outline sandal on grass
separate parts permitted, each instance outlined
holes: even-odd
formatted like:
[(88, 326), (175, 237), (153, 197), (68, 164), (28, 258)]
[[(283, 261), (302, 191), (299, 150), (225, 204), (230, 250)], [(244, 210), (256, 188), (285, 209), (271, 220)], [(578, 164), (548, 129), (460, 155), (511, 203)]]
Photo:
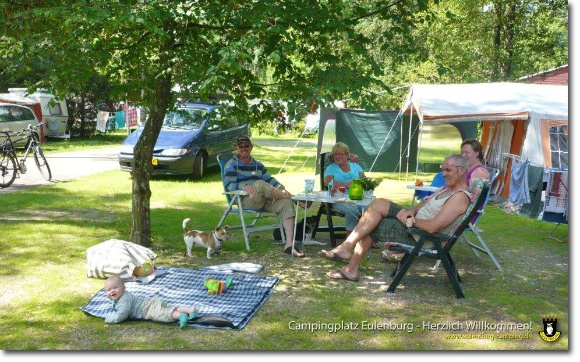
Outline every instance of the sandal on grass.
[(306, 256), (305, 255), (303, 251), (299, 251), (295, 249), (292, 248), (292, 246), (290, 246), (284, 249), (284, 253), (288, 254), (294, 257), (302, 258)]
[(405, 254), (399, 253), (395, 253), (387, 250), (383, 250), (379, 255), (382, 260), (393, 263), (399, 263), (402, 259), (404, 255)]
[(342, 262), (347, 263), (350, 261), (347, 259), (342, 258), (337, 252), (322, 250), (320, 252), (322, 256), (330, 260)]
[(339, 270), (331, 271), (329, 271), (326, 275), (333, 279), (342, 279), (353, 282), (357, 282), (359, 281), (359, 277), (358, 276), (352, 277), (349, 276), (340, 269)]

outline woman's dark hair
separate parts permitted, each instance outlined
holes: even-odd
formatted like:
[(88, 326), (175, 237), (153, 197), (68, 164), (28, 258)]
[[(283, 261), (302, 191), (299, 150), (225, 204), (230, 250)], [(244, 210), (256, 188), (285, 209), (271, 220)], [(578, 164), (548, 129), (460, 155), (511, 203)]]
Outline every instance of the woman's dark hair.
[(478, 158), (481, 163), (485, 162), (484, 161), (483, 152), (483, 148), (481, 144), (478, 140), (472, 139), (465, 139), (461, 144), (461, 148), (465, 145), (469, 144), (472, 147), (473, 151), (478, 152)]

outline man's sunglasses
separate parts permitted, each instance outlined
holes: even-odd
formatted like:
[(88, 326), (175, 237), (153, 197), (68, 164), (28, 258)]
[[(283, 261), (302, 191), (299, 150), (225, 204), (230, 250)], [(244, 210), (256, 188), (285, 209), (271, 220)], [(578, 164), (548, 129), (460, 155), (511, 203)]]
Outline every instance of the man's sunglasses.
[(237, 145), (237, 147), (241, 149), (245, 149), (250, 148), (250, 145), (246, 144), (242, 144), (244, 145)]

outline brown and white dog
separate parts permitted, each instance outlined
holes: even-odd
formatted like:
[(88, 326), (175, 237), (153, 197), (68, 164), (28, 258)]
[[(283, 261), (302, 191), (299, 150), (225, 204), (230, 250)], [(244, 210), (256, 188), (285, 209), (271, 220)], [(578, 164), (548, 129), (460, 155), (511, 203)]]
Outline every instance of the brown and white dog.
[(184, 239), (187, 249), (187, 255), (192, 258), (192, 247), (194, 246), (207, 248), (207, 258), (211, 260), (211, 255), (219, 251), (221, 247), (221, 243), (226, 241), (228, 239), (227, 230), (228, 226), (216, 227), (213, 231), (187, 230), (186, 226), (191, 219), (187, 218), (183, 220), (182, 226), (184, 231)]

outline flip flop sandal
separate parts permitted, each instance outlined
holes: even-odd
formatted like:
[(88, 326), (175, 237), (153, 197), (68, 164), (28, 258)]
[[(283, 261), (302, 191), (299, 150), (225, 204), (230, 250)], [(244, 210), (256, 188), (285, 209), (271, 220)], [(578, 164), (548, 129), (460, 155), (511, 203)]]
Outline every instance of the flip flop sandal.
[(294, 257), (302, 258), (305, 257), (305, 253), (304, 255), (303, 251), (299, 251), (295, 249), (292, 249), (292, 246), (290, 246), (284, 249), (284, 253), (288, 254)]
[(321, 251), (321, 255), (325, 258), (333, 261), (337, 261), (347, 263), (350, 261), (346, 259), (344, 259), (337, 254), (339, 253), (333, 252), (331, 253), (332, 257), (329, 257)]
[(397, 264), (398, 263), (402, 260), (402, 256), (396, 256), (398, 255), (394, 253), (386, 250), (383, 250), (379, 255), (381, 259), (388, 262)]
[(339, 274), (337, 275), (340, 277), (333, 276), (329, 273), (327, 274), (330, 278), (335, 279), (342, 279), (353, 282), (357, 282), (359, 281), (359, 277), (357, 277), (353, 278), (346, 275), (343, 271), (339, 269), (334, 272)]

